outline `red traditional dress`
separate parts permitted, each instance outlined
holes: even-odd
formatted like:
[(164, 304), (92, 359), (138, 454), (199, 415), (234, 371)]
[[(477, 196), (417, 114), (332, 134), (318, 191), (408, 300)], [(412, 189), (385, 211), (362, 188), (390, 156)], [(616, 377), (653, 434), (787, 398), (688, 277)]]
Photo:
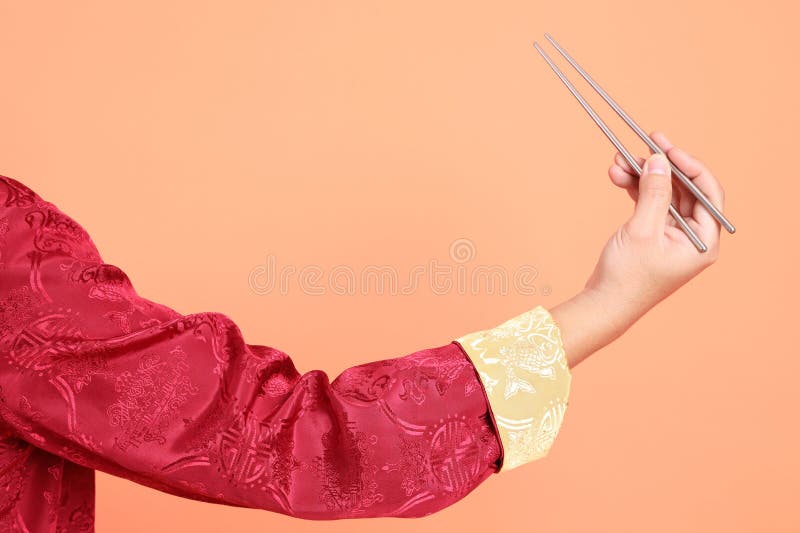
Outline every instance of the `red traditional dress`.
[(441, 346), (349, 368), (331, 381), (321, 369), (299, 374), (288, 354), (271, 347), (247, 344), (236, 324), (222, 313), (208, 312), (184, 315), (138, 295), (123, 269), (103, 262), (89, 235), (79, 224), (19, 181), (0, 175), (0, 531), (94, 531), (94, 470), (104, 471), (165, 492), (202, 501), (267, 510), (306, 519), (427, 516), (462, 499), (490, 475), (546, 456), (564, 419), (571, 378), (558, 327), (541, 305), (493, 329), (469, 334)]

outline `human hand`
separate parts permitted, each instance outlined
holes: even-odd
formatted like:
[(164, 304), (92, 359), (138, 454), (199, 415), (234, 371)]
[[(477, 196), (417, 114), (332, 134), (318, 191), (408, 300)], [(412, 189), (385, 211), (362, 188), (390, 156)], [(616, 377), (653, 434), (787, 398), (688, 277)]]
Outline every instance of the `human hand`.
[[(679, 181), (672, 182), (669, 164), (662, 154), (651, 154), (640, 179), (618, 151), (614, 163), (608, 168), (608, 174), (614, 184), (626, 190), (635, 203), (634, 213), (611, 237), (606, 244), (585, 288), (603, 303), (604, 307), (623, 328), (631, 324), (655, 305), (716, 261), (719, 253), (720, 224)], [(703, 191), (712, 203), (722, 211), (724, 202), (724, 190), (709, 169), (699, 160), (671, 143), (662, 132), (655, 131), (649, 137), (667, 154), (672, 162)], [(699, 252), (668, 212), (670, 201), (709, 249), (704, 253)], [(639, 166), (645, 165), (645, 158), (638, 158)], [(658, 167), (665, 169), (665, 174), (656, 173)]]

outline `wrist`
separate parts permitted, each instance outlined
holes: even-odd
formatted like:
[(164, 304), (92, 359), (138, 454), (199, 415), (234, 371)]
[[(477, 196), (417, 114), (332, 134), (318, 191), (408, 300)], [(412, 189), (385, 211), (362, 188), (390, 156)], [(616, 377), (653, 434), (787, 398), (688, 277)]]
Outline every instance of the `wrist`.
[(645, 314), (663, 298), (654, 287), (644, 279), (642, 275), (631, 273), (632, 274), (611, 279), (604, 277), (599, 280), (591, 279), (587, 282), (580, 295), (594, 302), (594, 305), (603, 310), (609, 321), (615, 323), (621, 334)]
[(631, 326), (648, 311), (650, 307), (643, 298), (628, 294), (622, 287), (616, 288), (609, 286), (587, 286), (574, 297), (587, 303), (598, 315), (603, 317), (611, 332), (621, 334)]
[(624, 333), (645, 312), (635, 306), (628, 305), (612, 292), (594, 287), (586, 287), (574, 296), (552, 308), (550, 312), (560, 329), (568, 364), (571, 368), (596, 351), (610, 343)]

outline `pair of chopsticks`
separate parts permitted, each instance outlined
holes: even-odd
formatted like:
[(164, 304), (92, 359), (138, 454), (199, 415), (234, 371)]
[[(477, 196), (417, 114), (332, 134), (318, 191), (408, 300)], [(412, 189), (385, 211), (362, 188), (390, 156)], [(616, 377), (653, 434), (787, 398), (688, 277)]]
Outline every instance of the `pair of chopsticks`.
[[(633, 169), (641, 176), (643, 170), (635, 159), (573, 85), (540, 46), (534, 41), (535, 47), (575, 97)], [(603, 98), (626, 123), (648, 146), (652, 151), (666, 155), (649, 137), (642, 129), (594, 80), (547, 32), (545, 36), (560, 53)], [(692, 181), (670, 161), (671, 170), (695, 197), (729, 233), (735, 233), (735, 227)], [(687, 223), (671, 202), (669, 209), (670, 214), (700, 252), (706, 252), (708, 248)]]

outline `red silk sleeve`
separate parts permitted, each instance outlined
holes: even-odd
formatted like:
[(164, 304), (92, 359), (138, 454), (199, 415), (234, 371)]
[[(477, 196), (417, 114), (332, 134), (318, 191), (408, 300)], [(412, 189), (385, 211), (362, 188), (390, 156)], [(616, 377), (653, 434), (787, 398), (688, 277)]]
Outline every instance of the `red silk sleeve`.
[(462, 499), (501, 466), (502, 449), (486, 394), (473, 364), (456, 342), (406, 355), (352, 366), (331, 381), (321, 369), (300, 373), (288, 355), (274, 348), (246, 343), (238, 326), (224, 314), (207, 312), (185, 315), (139, 296), (121, 268), (103, 262), (89, 235), (79, 224), (17, 180), (0, 177), (0, 526), (43, 530), (92, 531), (95, 469), (186, 498), (271, 511), (306, 519), (427, 516)]

